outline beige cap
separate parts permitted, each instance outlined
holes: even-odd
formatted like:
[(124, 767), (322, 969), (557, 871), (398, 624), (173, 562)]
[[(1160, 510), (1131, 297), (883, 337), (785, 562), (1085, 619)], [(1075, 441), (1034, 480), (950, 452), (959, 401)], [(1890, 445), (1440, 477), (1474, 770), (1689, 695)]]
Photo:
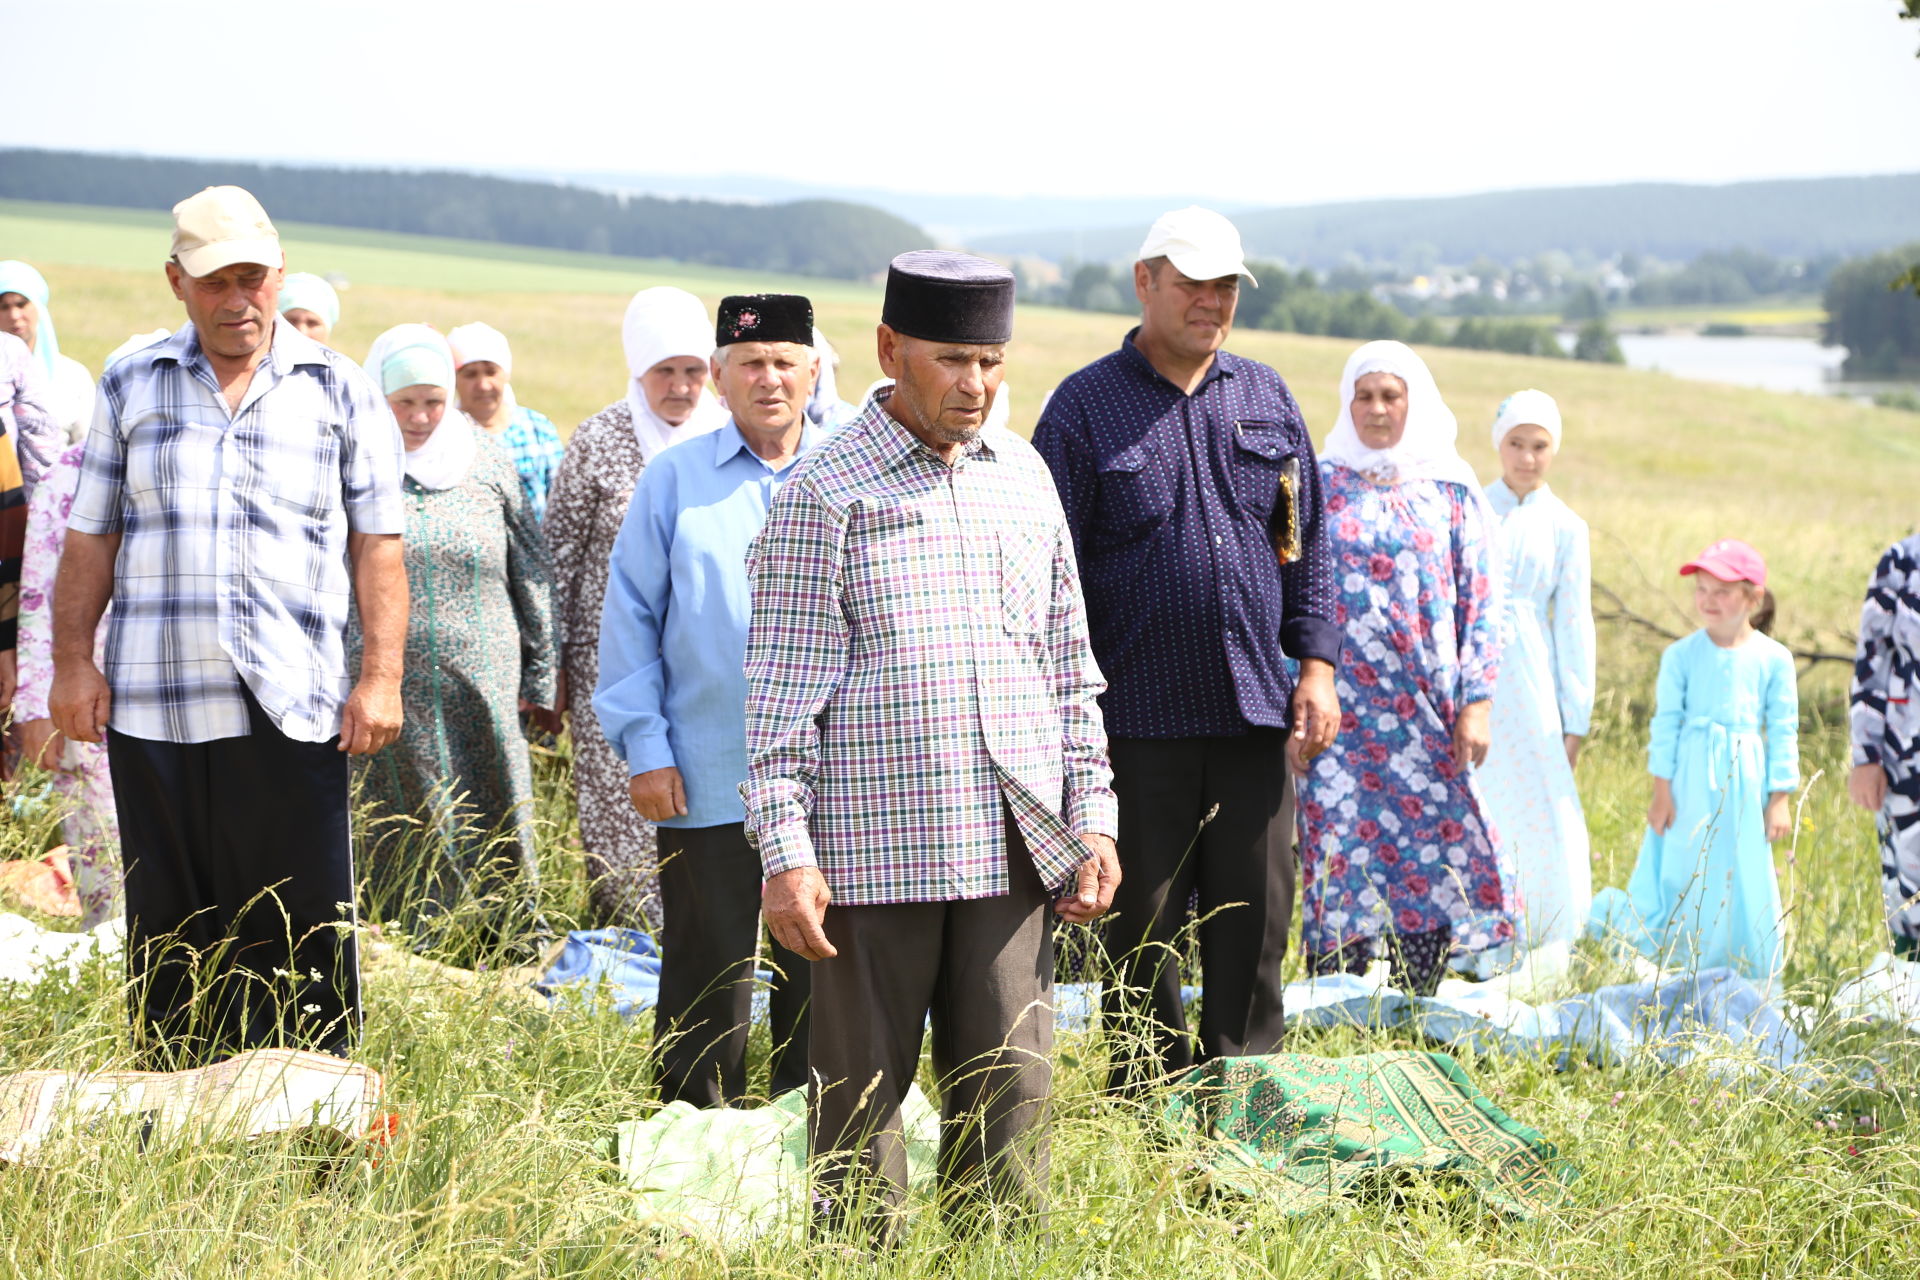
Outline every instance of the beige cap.
[(211, 186), (173, 206), (175, 228), (172, 241), (172, 256), (189, 276), (202, 277), (237, 263), (259, 264), (269, 267), (283, 266), (284, 258), (277, 233), (261, 205), (249, 192), (236, 186)]
[(1141, 261), (1164, 256), (1183, 274), (1197, 282), (1234, 275), (1244, 276), (1257, 287), (1257, 281), (1245, 265), (1241, 239), (1235, 226), (1222, 215), (1199, 206), (1189, 206), (1163, 215), (1152, 225), (1137, 257)]

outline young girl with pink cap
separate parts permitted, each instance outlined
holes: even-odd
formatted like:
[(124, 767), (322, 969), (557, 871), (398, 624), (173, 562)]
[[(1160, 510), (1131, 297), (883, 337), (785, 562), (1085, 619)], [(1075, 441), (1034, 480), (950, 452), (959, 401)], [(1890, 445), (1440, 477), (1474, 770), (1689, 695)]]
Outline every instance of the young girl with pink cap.
[(1728, 967), (1762, 983), (1777, 980), (1782, 963), (1781, 906), (1770, 846), (1791, 832), (1790, 798), (1798, 786), (1797, 685), (1792, 653), (1765, 633), (1774, 611), (1763, 558), (1744, 541), (1719, 540), (1679, 571), (1695, 579), (1695, 607), (1705, 626), (1668, 647), (1661, 660), (1649, 754), (1655, 787), (1645, 837), (1627, 889), (1605, 889), (1594, 898), (1593, 929), (1615, 931), (1661, 964), (1695, 970)]

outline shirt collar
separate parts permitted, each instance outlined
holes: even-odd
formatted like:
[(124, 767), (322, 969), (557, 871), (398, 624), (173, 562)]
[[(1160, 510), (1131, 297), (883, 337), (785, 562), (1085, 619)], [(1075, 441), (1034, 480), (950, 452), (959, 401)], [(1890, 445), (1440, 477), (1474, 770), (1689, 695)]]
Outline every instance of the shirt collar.
[[(897, 463), (921, 456), (944, 466), (937, 454), (889, 413), (883, 405), (893, 392), (893, 387), (884, 387), (875, 391), (868, 404), (867, 413), (871, 415), (868, 430), (884, 452), (891, 454)], [(985, 431), (963, 447), (957, 463), (980, 455), (990, 459), (997, 455)]]
[[(1174, 385), (1160, 373), (1136, 345), (1135, 340), (1142, 327), (1137, 325), (1126, 334), (1121, 347), (1122, 357), (1139, 373), (1170, 386)], [(1233, 376), (1236, 358), (1223, 349), (1217, 352), (1209, 369), (1191, 394), (1198, 397), (1214, 380)]]
[[(284, 376), (297, 366), (329, 363), (328, 351), (276, 314), (267, 362), (276, 376)], [(148, 349), (149, 365), (169, 359), (184, 366), (204, 362), (205, 355), (195, 326), (190, 321), (168, 338)]]
[[(764, 466), (764, 460), (753, 454), (736, 422), (729, 416), (725, 424), (714, 432), (714, 464), (716, 468), (724, 466), (738, 454), (745, 453), (756, 462)], [(784, 471), (813, 448), (818, 439), (819, 430), (809, 419), (803, 427), (799, 443), (794, 454), (780, 470)]]

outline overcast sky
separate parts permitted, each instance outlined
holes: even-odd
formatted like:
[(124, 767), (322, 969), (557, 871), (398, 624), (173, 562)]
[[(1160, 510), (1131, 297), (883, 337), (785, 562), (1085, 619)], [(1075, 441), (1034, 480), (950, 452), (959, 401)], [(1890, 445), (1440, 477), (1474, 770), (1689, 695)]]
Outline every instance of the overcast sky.
[(0, 114), (0, 143), (155, 154), (412, 165), (774, 176), (913, 191), (1073, 195), (1199, 194), (1223, 202), (1285, 203), (1650, 179), (1705, 181), (1920, 170), (1920, 23), (1896, 21), (1894, 0), (1210, 0), (1148, 6), (1047, 0), (787, 2), (430, 4), (268, 0), (187, 10), (165, 4), (0, 0), (10, 110)]

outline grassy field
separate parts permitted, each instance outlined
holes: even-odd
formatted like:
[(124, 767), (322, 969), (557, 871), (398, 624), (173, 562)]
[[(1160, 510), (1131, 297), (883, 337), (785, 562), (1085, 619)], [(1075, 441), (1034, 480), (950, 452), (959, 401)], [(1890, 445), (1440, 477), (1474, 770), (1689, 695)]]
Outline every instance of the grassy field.
[[(1522, 1056), (1477, 1058), (1468, 1069), (1503, 1106), (1543, 1131), (1582, 1172), (1563, 1209), (1526, 1224), (1497, 1224), (1445, 1190), (1289, 1222), (1256, 1204), (1196, 1196), (1178, 1155), (1151, 1142), (1144, 1114), (1098, 1098), (1099, 1040), (1062, 1044), (1052, 1240), (953, 1240), (932, 1220), (917, 1225), (902, 1254), (878, 1266), (783, 1241), (731, 1253), (654, 1231), (606, 1169), (611, 1126), (650, 1108), (648, 1034), (607, 1014), (549, 1018), (484, 990), (409, 991), (392, 974), (373, 975), (364, 1059), (386, 1072), (406, 1133), (387, 1159), (320, 1178), (300, 1152), (272, 1142), (240, 1152), (77, 1147), (51, 1169), (0, 1174), (0, 1276), (802, 1276), (1393, 1277), (1397, 1276), (1910, 1277), (1920, 1263), (1920, 1055), (1910, 1040), (1817, 1021), (1809, 1039), (1831, 1082), (1803, 1093), (1765, 1082), (1730, 1090), (1698, 1071), (1555, 1070)], [(1507, 392), (1536, 385), (1559, 397), (1569, 428), (1554, 487), (1593, 524), (1597, 578), (1635, 614), (1675, 631), (1691, 628), (1673, 567), (1716, 536), (1745, 536), (1770, 557), (1787, 641), (1806, 649), (1846, 653), (1866, 576), (1880, 551), (1919, 521), (1920, 433), (1911, 414), (1604, 367), (1441, 349), (1426, 353), (1462, 425), (1462, 451), (1489, 477), (1495, 468), (1484, 425)], [(514, 339), (521, 400), (571, 424), (623, 393), (618, 325), (627, 292), (650, 283), (682, 283), (712, 302), (722, 291), (792, 287), (811, 293), (845, 358), (841, 384), (855, 395), (875, 373), (869, 338), (879, 298), (871, 288), (287, 226), (290, 266), (349, 276), (339, 346), (356, 356), (391, 322), (489, 320)], [(1875, 847), (1867, 819), (1845, 803), (1844, 668), (1827, 662), (1803, 679), (1803, 758), (1809, 785), (1795, 846), (1779, 857), (1794, 932), (1788, 986), (1818, 1011), (1841, 979), (1883, 946)], [(0, 206), (0, 256), (34, 260), (52, 280), (64, 347), (90, 365), (130, 332), (179, 321), (158, 266), (166, 250), (163, 218), (8, 203)], [(1639, 625), (1607, 621), (1595, 735), (1580, 768), (1600, 883), (1623, 883), (1638, 844), (1647, 796), (1643, 746), (1658, 637)], [(101, 966), (19, 1001), (0, 994), (0, 1070), (112, 1065), (126, 1054), (117, 973)], [(1025, 308), (1009, 360), (1017, 426), (1029, 427), (1044, 389), (1115, 344), (1126, 326), (1112, 317)], [(1249, 332), (1232, 345), (1286, 373), (1318, 435), (1325, 434), (1346, 343)], [(585, 899), (558, 760), (542, 760), (547, 900), (557, 921), (578, 919)], [(1302, 1033), (1296, 1051), (1336, 1054), (1409, 1045), (1388, 1034)], [(0, 854), (39, 846), (45, 825), (17, 820), (0, 829)], [(1867, 1053), (1881, 1066), (1870, 1089), (1855, 1083)], [(1585, 984), (1615, 974), (1596, 958)]]

